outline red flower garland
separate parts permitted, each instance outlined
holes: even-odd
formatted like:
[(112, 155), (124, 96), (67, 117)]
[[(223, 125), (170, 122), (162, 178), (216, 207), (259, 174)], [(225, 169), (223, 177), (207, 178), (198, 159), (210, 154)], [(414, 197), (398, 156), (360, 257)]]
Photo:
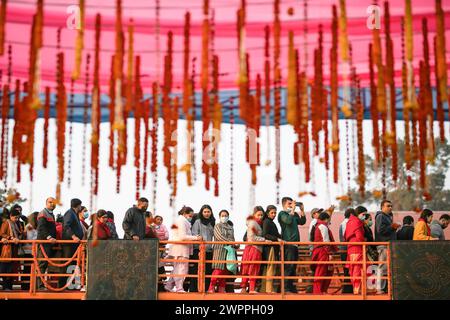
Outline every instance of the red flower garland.
[(101, 114), (100, 93), (100, 77), (99, 73), (100, 67), (100, 45), (101, 23), (101, 18), (100, 14), (97, 14), (95, 24), (95, 43), (94, 66), (92, 101), (91, 124), (92, 128), (91, 139), (91, 188), (92, 188), (91, 192), (94, 196), (98, 194), (99, 166), (99, 151)]
[(330, 52), (330, 88), (331, 92), (330, 101), (331, 106), (332, 128), (332, 143), (330, 147), (332, 151), (333, 155), (333, 179), (334, 183), (338, 183), (339, 165), (339, 138), (338, 109), (338, 75), (337, 71), (338, 65), (338, 25), (337, 10), (336, 5), (333, 5), (332, 10), (332, 46)]
[(43, 167), (47, 169), (48, 157), (48, 132), (50, 113), (50, 87), (46, 87), (45, 91), (45, 95), (44, 116), (44, 129), (43, 150)]

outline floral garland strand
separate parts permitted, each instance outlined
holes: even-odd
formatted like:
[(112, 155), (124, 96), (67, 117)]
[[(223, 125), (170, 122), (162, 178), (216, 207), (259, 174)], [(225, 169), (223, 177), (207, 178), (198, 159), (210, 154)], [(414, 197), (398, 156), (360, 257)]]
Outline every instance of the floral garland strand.
[(173, 207), (176, 199), (177, 193), (177, 187), (178, 183), (177, 178), (177, 174), (178, 142), (177, 144), (178, 138), (178, 123), (180, 104), (178, 96), (175, 96), (173, 107), (171, 109), (171, 118), (170, 120), (171, 126), (170, 130), (171, 134), (171, 145), (173, 149), (170, 156), (171, 160), (170, 169), (172, 173), (171, 174), (172, 182), (171, 180), (172, 189), (172, 193), (170, 197), (170, 206)]
[(264, 77), (264, 82), (265, 86), (264, 90), (265, 100), (265, 120), (267, 140), (267, 151), (265, 165), (268, 166), (272, 163), (270, 159), (271, 155), (270, 130), (270, 120), (271, 104), (270, 100), (271, 96), (271, 88), (270, 67), (271, 69), (270, 60), (270, 28), (267, 24), (265, 27), (265, 54)]
[(343, 96), (343, 104), (341, 110), (346, 118), (349, 118), (352, 114), (350, 103), (350, 71), (349, 48), (349, 43), (347, 31), (346, 0), (339, 0), (340, 11), (339, 24), (339, 43), (342, 69), (341, 72), (342, 76)]
[(418, 116), (419, 136), (419, 156), (420, 184), (420, 188), (424, 191), (426, 188), (426, 154), (428, 145), (426, 136), (427, 134), (426, 120), (427, 106), (425, 105), (426, 97), (425, 99), (427, 87), (426, 86), (425, 64), (423, 60), (421, 60), (419, 65), (420, 75), (420, 88), (418, 100), (420, 106), (417, 112)]
[[(67, 116), (67, 109), (66, 92), (64, 84), (64, 53), (60, 51), (57, 58), (57, 100), (56, 98), (57, 113), (56, 119), (57, 125), (57, 146), (58, 168), (58, 180), (56, 193), (57, 203), (61, 204), (61, 184), (64, 179), (64, 167), (65, 159), (64, 155), (65, 143), (65, 135)], [(60, 37), (61, 29), (58, 29), (58, 46), (59, 48), (60, 41)], [(58, 52), (60, 49), (58, 48)]]
[(3, 56), (4, 52), (5, 38), (6, 38), (5, 34), (6, 26), (6, 20), (7, 4), (7, 0), (1, 0), (0, 13), (0, 56)]
[(333, 182), (338, 184), (339, 168), (339, 142), (338, 103), (338, 33), (338, 26), (337, 9), (336, 5), (333, 5), (332, 10), (332, 46), (330, 50), (330, 88), (331, 92), (330, 99), (331, 108), (332, 126), (332, 143), (330, 147), (333, 154)]
[(126, 93), (125, 115), (124, 118), (126, 119), (129, 112), (134, 108), (133, 104), (135, 100), (133, 98), (133, 84), (134, 76), (133, 78), (134, 66), (134, 24), (133, 19), (130, 19), (128, 27), (128, 53), (127, 74), (127, 78), (125, 87)]
[(2, 121), (1, 141), (0, 146), (1, 144), (1, 149), (0, 153), (2, 157), (0, 163), (0, 180), (4, 180), (7, 174), (5, 168), (5, 164), (8, 159), (3, 156), (5, 153), (5, 148), (7, 148), (6, 142), (6, 124), (8, 120), (8, 112), (10, 107), (9, 94), (9, 85), (4, 83), (2, 93), (2, 106), (1, 113)]
[(100, 47), (101, 25), (101, 15), (97, 13), (95, 23), (95, 42), (94, 65), (93, 85), (92, 94), (92, 102), (91, 123), (92, 129), (90, 142), (91, 142), (91, 189), (91, 194), (96, 195), (98, 194), (99, 170), (100, 128), (101, 116), (100, 93), (100, 76), (99, 72), (100, 68)]
[[(32, 113), (32, 109), (36, 110), (41, 108), (39, 96), (40, 88), (40, 76), (41, 54), (42, 43), (43, 25), (43, 0), (39, 0), (37, 3), (37, 11), (33, 18), (33, 22), (31, 35), (29, 61), (29, 87), (28, 98), (29, 108)], [(32, 122), (33, 115), (30, 115), (30, 119)], [(30, 131), (29, 135), (34, 135), (34, 131), (32, 134)], [(34, 139), (28, 139), (28, 141), (32, 141)]]
[(141, 175), (141, 167), (140, 163), (141, 153), (141, 121), (143, 117), (142, 110), (142, 97), (143, 99), (142, 89), (140, 81), (140, 67), (141, 63), (140, 56), (136, 56), (135, 69), (135, 83), (134, 102), (132, 105), (134, 106), (135, 130), (134, 161), (136, 172), (136, 199), (140, 199)]
[(114, 126), (115, 120), (115, 110), (114, 112), (115, 104), (115, 90), (114, 67), (115, 57), (116, 56), (112, 55), (111, 60), (111, 68), (109, 88), (109, 92), (110, 102), (108, 106), (109, 112), (110, 133), (109, 134), (109, 167), (113, 169), (115, 168), (114, 158), (115, 134)]
[(48, 130), (49, 126), (50, 110), (50, 87), (47, 86), (45, 89), (45, 94), (44, 115), (44, 125), (43, 129), (44, 133), (43, 144), (43, 167), (47, 169), (48, 159)]
[(16, 159), (16, 165), (14, 168), (16, 171), (16, 181), (18, 184), (19, 180), (18, 174), (20, 166), (19, 155), (20, 149), (21, 135), (20, 131), (21, 131), (22, 122), (21, 119), (23, 118), (22, 105), (20, 98), (21, 86), (20, 80), (16, 78), (14, 97), (15, 97), (14, 102), (14, 116), (13, 114), (14, 120), (13, 130), (12, 145), (12, 157)]
[(232, 97), (229, 100), (229, 108), (230, 130), (230, 207), (231, 211), (233, 211), (234, 203), (234, 101)]
[(149, 125), (150, 117), (150, 99), (148, 99), (143, 102), (143, 111), (142, 109), (143, 114), (144, 128), (145, 133), (144, 138), (144, 157), (143, 162), (142, 187), (145, 191), (147, 185), (148, 165), (148, 149), (150, 134), (150, 123)]
[[(405, 145), (404, 156), (407, 170), (411, 170), (412, 166), (411, 146), (410, 125), (410, 110), (404, 104), (403, 109), (404, 124), (405, 140)], [(405, 57), (405, 50), (404, 27), (404, 17), (401, 20), (401, 41), (402, 63), (402, 93), (403, 101), (406, 102), (407, 100), (407, 71)], [(408, 188), (411, 188), (412, 184), (412, 178), (409, 176), (407, 176), (407, 180)]]
[(356, 110), (357, 132), (358, 157), (358, 176), (359, 190), (362, 198), (364, 199), (365, 195), (365, 180), (366, 182), (365, 173), (365, 168), (364, 149), (363, 140), (364, 142), (363, 131), (363, 127), (364, 107), (361, 102), (360, 91), (360, 81), (358, 78), (357, 83)]
[(290, 30), (288, 36), (289, 40), (288, 49), (288, 64), (287, 87), (287, 107), (286, 114), (287, 122), (296, 128), (298, 119), (297, 110), (297, 89), (297, 77), (296, 62), (294, 42), (294, 32)]
[[(445, 115), (442, 100), (440, 96), (440, 90), (436, 90), (437, 99), (436, 97), (437, 113), (437, 118), (439, 125), (439, 131), (440, 141), (443, 143), (445, 140), (445, 136), (444, 125)], [(437, 68), (438, 62), (436, 45), (437, 39), (437, 37), (434, 37), (433, 42), (434, 51), (435, 69), (434, 68), (435, 74), (436, 86), (438, 89), (440, 85), (439, 82), (438, 72)]]
[(388, 146), (391, 148), (392, 164), (392, 178), (396, 184), (398, 177), (398, 148), (397, 144), (396, 121), (396, 94), (394, 76), (394, 64), (393, 43), (390, 32), (390, 19), (389, 4), (386, 0), (384, 4), (385, 14), (385, 25), (386, 47), (386, 83), (388, 90), (387, 111), (388, 121), (390, 125), (389, 130), (386, 137)]
[(80, 76), (82, 60), (82, 55), (84, 47), (84, 41), (85, 19), (85, 0), (79, 0), (79, 6), (78, 4), (79, 12), (79, 16), (77, 28), (77, 34), (75, 42), (75, 59), (74, 68), (72, 74), (72, 79), (77, 80)]
[(222, 120), (222, 106), (219, 100), (219, 56), (214, 54), (213, 63), (213, 90), (212, 88), (213, 96), (213, 115), (212, 117), (214, 133), (213, 140), (214, 138), (214, 161), (212, 165), (212, 176), (215, 182), (214, 190), (214, 194), (216, 197), (219, 196), (219, 153), (218, 145), (221, 139), (220, 133)]
[(86, 57), (85, 76), (84, 104), (83, 113), (83, 135), (82, 142), (83, 140), (82, 149), (82, 164), (81, 181), (83, 187), (85, 185), (86, 165), (86, 161), (87, 139), (87, 127), (88, 119), (89, 97), (89, 76), (90, 56), (89, 52)]
[(164, 63), (164, 80), (162, 102), (162, 112), (164, 123), (164, 141), (163, 154), (164, 164), (167, 170), (167, 178), (168, 184), (172, 186), (172, 174), (171, 151), (171, 147), (173, 142), (172, 137), (171, 125), (172, 117), (172, 108), (170, 95), (172, 88), (172, 65), (173, 43), (173, 35), (171, 31), (169, 31), (167, 39), (167, 52), (165, 56)]
[[(209, 39), (210, 35), (209, 12), (209, 0), (204, 0), (203, 7), (203, 15), (204, 17), (202, 27), (202, 47), (201, 70), (201, 79), (202, 101), (202, 147), (204, 151), (207, 147), (209, 142), (205, 138), (209, 129), (210, 119), (209, 117), (210, 113), (209, 89), (208, 91), (209, 85)], [(202, 171), (205, 175), (205, 187), (208, 191), (210, 187), (210, 167), (207, 161), (202, 161)]]
[(434, 163), (435, 156), (434, 133), (433, 124), (434, 116), (433, 103), (431, 83), (431, 75), (430, 60), (428, 37), (428, 32), (427, 21), (424, 17), (422, 20), (423, 43), (424, 71), (424, 90), (425, 88), (423, 99), (425, 109), (426, 123), (426, 137), (427, 145), (426, 160), (430, 162), (430, 163)]
[(280, 0), (275, 0), (274, 3), (274, 52), (273, 56), (274, 60), (274, 98), (275, 102), (274, 107), (275, 138), (275, 143), (276, 153), (275, 157), (276, 159), (275, 163), (276, 167), (276, 203), (279, 203), (280, 193), (279, 195), (280, 187), (281, 174), (280, 167), (281, 160), (280, 147), (281, 141), (280, 131), (281, 109), (281, 74), (280, 59), (281, 47), (280, 40), (281, 32), (280, 9)]
[(369, 62), (370, 84), (370, 97), (371, 95), (370, 109), (372, 122), (373, 138), (373, 142), (375, 157), (374, 165), (376, 169), (381, 161), (380, 144), (379, 126), (378, 122), (379, 118), (379, 112), (378, 114), (376, 95), (377, 97), (377, 88), (375, 82), (374, 61), (373, 56), (374, 58), (373, 51), (373, 45), (371, 42), (369, 45)]
[(442, 0), (435, 0), (436, 14), (436, 73), (436, 77), (439, 85), (438, 88), (440, 100), (443, 105), (446, 101), (447, 102), (450, 107), (450, 100), (447, 101), (450, 98), (447, 92), (447, 74), (446, 51), (445, 25), (444, 12), (442, 6)]
[(152, 119), (152, 125), (151, 134), (152, 144), (151, 148), (152, 152), (151, 159), (151, 171), (153, 175), (153, 203), (156, 203), (157, 187), (156, 189), (157, 183), (158, 155), (157, 151), (158, 141), (159, 114), (158, 89), (158, 83), (154, 82), (152, 86), (152, 107), (151, 111)]
[(196, 70), (195, 63), (197, 59), (195, 56), (192, 60), (191, 88), (191, 93), (190, 91), (191, 99), (191, 107), (190, 120), (192, 120), (188, 122), (188, 127), (190, 131), (191, 142), (190, 157), (190, 165), (189, 169), (192, 169), (192, 175), (188, 169), (187, 173), (189, 174), (189, 177), (192, 176), (192, 181), (194, 185), (196, 183), (197, 175), (197, 170), (195, 154), (195, 128), (196, 124), (195, 119), (196, 119), (195, 96), (195, 88)]
[(73, 123), (74, 101), (74, 85), (75, 79), (71, 78), (70, 90), (69, 107), (68, 105), (69, 113), (68, 117), (69, 125), (69, 134), (68, 157), (69, 158), (68, 165), (68, 185), (67, 183), (69, 190), (71, 187), (72, 163), (72, 152), (73, 130)]

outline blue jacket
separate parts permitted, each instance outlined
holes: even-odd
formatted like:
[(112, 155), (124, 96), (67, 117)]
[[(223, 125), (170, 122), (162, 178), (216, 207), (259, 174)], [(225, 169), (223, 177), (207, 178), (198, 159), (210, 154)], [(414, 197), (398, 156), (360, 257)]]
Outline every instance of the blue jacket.
[(389, 241), (396, 240), (396, 230), (392, 228), (393, 218), (393, 214), (389, 215), (385, 214), (381, 211), (376, 212), (375, 221), (375, 242), (385, 242)]
[(78, 214), (76, 214), (74, 210), (71, 208), (64, 214), (63, 229), (62, 239), (65, 240), (72, 240), (72, 236), (75, 234), (79, 239), (83, 239), (84, 232), (79, 219)]

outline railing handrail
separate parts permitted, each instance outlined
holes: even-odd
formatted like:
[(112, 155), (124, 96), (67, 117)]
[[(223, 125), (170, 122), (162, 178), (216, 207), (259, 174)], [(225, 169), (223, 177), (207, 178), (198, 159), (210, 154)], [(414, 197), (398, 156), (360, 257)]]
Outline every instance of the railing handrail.
[(164, 241), (160, 241), (161, 244), (205, 244), (220, 244), (218, 245), (225, 244), (223, 245), (232, 244), (257, 245), (271, 245), (269, 246), (278, 245), (300, 245), (304, 246), (313, 245), (341, 245), (339, 246), (347, 245), (345, 246), (352, 245), (384, 245), (390, 245), (390, 242), (286, 242), (280, 242), (252, 241), (254, 242), (246, 241), (195, 241), (191, 240), (181, 241), (176, 241), (166, 240)]

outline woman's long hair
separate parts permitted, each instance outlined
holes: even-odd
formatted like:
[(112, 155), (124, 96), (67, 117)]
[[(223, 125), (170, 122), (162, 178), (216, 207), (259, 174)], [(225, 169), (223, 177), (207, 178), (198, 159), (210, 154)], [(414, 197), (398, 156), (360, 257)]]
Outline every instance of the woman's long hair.
[[(198, 214), (198, 218), (200, 219), (202, 224), (207, 225), (209, 222), (213, 227), (215, 224), (215, 217), (214, 217), (212, 209), (210, 205), (205, 204), (205, 205), (202, 206)], [(209, 209), (211, 213), (211, 215), (208, 219), (204, 217), (203, 212), (205, 209)]]
[(276, 206), (272, 205), (268, 205), (265, 212), (264, 211), (263, 220), (264, 220), (270, 217), (268, 217), (268, 216), (271, 210), (276, 210)]

